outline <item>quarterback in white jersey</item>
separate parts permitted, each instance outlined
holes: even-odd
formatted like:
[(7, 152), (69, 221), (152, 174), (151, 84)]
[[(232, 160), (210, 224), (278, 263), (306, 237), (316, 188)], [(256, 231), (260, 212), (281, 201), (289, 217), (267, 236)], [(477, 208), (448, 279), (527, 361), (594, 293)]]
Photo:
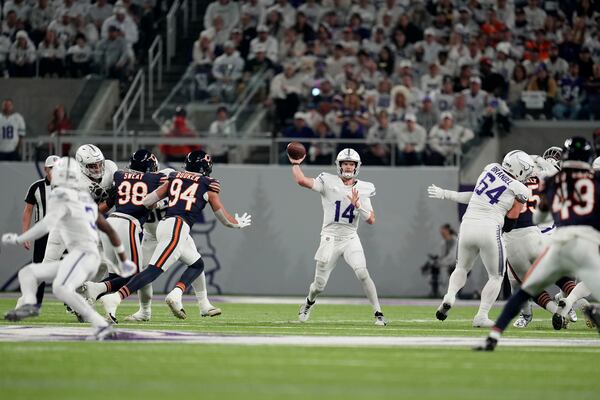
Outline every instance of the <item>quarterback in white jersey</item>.
[(48, 211), (44, 219), (22, 235), (11, 233), (2, 235), (2, 242), (6, 244), (21, 244), (26, 241), (38, 238), (50, 232), (55, 232), (65, 244), (69, 254), (61, 261), (27, 265), (18, 273), (22, 294), (16, 309), (8, 312), (5, 316), (6, 320), (15, 321), (40, 314), (36, 302), (36, 292), (39, 282), (53, 280), (53, 292), (56, 297), (67, 304), (95, 328), (95, 338), (101, 340), (111, 333), (111, 329), (106, 320), (99, 315), (76, 291), (81, 284), (96, 273), (100, 263), (98, 229), (106, 233), (111, 239), (111, 243), (115, 248), (121, 261), (120, 266), (122, 275), (131, 275), (135, 270), (135, 265), (127, 259), (124, 249), (116, 233), (98, 212), (97, 206), (87, 191), (81, 187), (80, 172), (75, 160), (69, 157), (62, 157), (54, 167), (53, 176), (53, 183), (56, 187), (49, 196)]
[(500, 291), (506, 267), (506, 253), (502, 233), (510, 231), (516, 223), (523, 206), (529, 198), (529, 191), (523, 183), (533, 173), (534, 163), (530, 156), (518, 149), (506, 155), (501, 165), (496, 163), (487, 165), (478, 179), (477, 184), (468, 203), (468, 207), (460, 227), (456, 268), (450, 276), (448, 291), (436, 313), (436, 318), (443, 321), (454, 304), (458, 291), (464, 287), (468, 273), (472, 268), (475, 258), (479, 253), (488, 273), (488, 281), (482, 290), (480, 308), (473, 321), (473, 327), (493, 327), (493, 322), (488, 318), (488, 314)]
[(356, 180), (361, 163), (360, 157), (355, 150), (347, 148), (342, 150), (337, 156), (335, 164), (337, 171), (337, 175), (321, 173), (316, 179), (305, 177), (299, 165), (304, 159), (295, 160), (290, 158), (294, 180), (301, 186), (308, 188), (321, 194), (324, 215), (321, 236), (320, 245), (315, 255), (316, 265), (316, 271), (314, 280), (310, 286), (308, 297), (299, 312), (299, 320), (303, 322), (307, 321), (317, 296), (324, 290), (330, 275), (341, 255), (354, 271), (361, 284), (366, 295), (373, 308), (376, 325), (385, 326), (386, 322), (378, 300), (376, 288), (367, 269), (363, 248), (357, 233), (358, 224), (360, 219), (364, 219), (368, 224), (375, 224), (375, 215), (370, 200), (375, 194), (375, 188), (372, 183)]

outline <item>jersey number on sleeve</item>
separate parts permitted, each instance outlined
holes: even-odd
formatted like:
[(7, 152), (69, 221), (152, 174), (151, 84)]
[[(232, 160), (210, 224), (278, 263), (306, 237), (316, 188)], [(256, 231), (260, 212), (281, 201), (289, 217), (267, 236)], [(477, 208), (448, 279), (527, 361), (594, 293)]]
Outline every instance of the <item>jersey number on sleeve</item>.
[(85, 206), (86, 216), (88, 212), (89, 213), (91, 214), (91, 218), (90, 225), (93, 230), (97, 230), (96, 219), (97, 221), (97, 216), (93, 208), (89, 206)]
[[(344, 218), (348, 219), (348, 223), (351, 225), (355, 217), (354, 214), (354, 206), (351, 204), (342, 212), (341, 217)], [(336, 207), (334, 222), (339, 222), (340, 218), (341, 202), (342, 201), (336, 201), (335, 203)]]
[[(493, 205), (499, 202), (500, 196), (503, 194), (507, 187), (502, 185), (488, 189), (490, 184), (496, 180), (496, 177), (490, 173), (487, 173), (481, 180), (475, 189), (475, 193), (478, 195), (482, 195), (485, 191), (485, 195), (489, 198), (489, 203)], [(486, 181), (488, 179), (489, 185)]]
[(561, 220), (569, 219), (570, 215), (570, 208), (577, 216), (584, 216), (590, 214), (594, 209), (595, 191), (594, 182), (589, 179), (581, 179), (576, 181), (574, 186), (575, 190), (579, 195), (579, 201), (574, 204), (570, 197), (573, 197), (568, 192), (565, 181), (562, 184), (562, 193), (567, 194), (565, 199), (557, 193), (554, 196), (552, 207), (552, 213), (559, 213)]
[(143, 205), (143, 200), (148, 193), (148, 187), (146, 183), (142, 182), (138, 182), (132, 183), (128, 181), (123, 181), (118, 188), (118, 194), (119, 198), (118, 201), (119, 205), (123, 205), (127, 204), (131, 202), (134, 205), (139, 206)]
[(185, 211), (191, 211), (193, 204), (197, 201), (196, 194), (197, 190), (199, 186), (198, 183), (194, 183), (182, 192), (183, 182), (181, 179), (174, 179), (170, 187), (170, 196), (169, 207), (173, 206), (180, 200), (185, 202)]

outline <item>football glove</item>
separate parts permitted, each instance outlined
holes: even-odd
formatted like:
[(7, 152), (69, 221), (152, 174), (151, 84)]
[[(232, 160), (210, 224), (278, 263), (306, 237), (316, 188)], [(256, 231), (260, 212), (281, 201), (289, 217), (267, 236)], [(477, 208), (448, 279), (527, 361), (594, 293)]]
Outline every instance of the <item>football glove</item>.
[(238, 216), (237, 212), (234, 217), (237, 222), (237, 227), (239, 228), (243, 228), (251, 225), (251, 217), (248, 213), (244, 213), (242, 216)]
[(130, 260), (120, 261), (121, 276), (124, 277), (128, 277), (134, 275), (137, 269), (137, 267), (135, 263)]
[(3, 244), (8, 244), (13, 245), (17, 244), (17, 239), (19, 235), (16, 233), (7, 233), (3, 234), (1, 239)]
[(445, 190), (432, 184), (428, 188), (428, 196), (429, 198), (440, 199), (445, 199)]

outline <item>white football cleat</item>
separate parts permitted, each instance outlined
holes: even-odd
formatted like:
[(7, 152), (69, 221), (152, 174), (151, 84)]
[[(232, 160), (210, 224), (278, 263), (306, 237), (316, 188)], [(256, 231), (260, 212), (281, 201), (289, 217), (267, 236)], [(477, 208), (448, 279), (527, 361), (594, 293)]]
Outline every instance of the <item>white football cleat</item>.
[(104, 296), (99, 300), (106, 312), (109, 321), (111, 321), (114, 323), (118, 323), (116, 317), (116, 312), (117, 308), (121, 302), (121, 298), (119, 293), (114, 293)]
[(165, 301), (171, 310), (174, 316), (180, 319), (186, 319), (187, 317), (186, 313), (183, 307), (182, 300), (182, 292), (180, 288), (175, 288), (166, 296)]
[(115, 337), (116, 333), (113, 329), (111, 325), (107, 325), (107, 326), (100, 327), (95, 330), (92, 336), (91, 336), (85, 339), (87, 340), (91, 340), (102, 341), (106, 339), (111, 339)]
[(578, 318), (576, 313), (574, 309), (575, 308), (571, 308), (568, 313), (568, 317), (571, 322), (577, 322)]
[(209, 303), (209, 307), (205, 308), (201, 308), (201, 309), (200, 313), (201, 317), (213, 317), (218, 316), (222, 314), (222, 310), (221, 309), (210, 304)]
[(387, 325), (387, 321), (385, 320), (384, 315), (382, 312), (379, 311), (374, 313), (375, 321), (375, 325), (378, 326), (385, 326)]
[(476, 316), (473, 321), (472, 326), (476, 328), (490, 328), (494, 326), (495, 322), (486, 317), (480, 317)]
[(150, 321), (151, 317), (151, 313), (149, 312), (144, 312), (144, 311), (140, 309), (135, 313), (124, 318), (125, 321), (132, 322), (145, 322)]
[(526, 328), (532, 320), (532, 315), (528, 315), (521, 313), (519, 317), (512, 325), (516, 328)]
[(306, 299), (305, 303), (301, 305), (298, 316), (299, 321), (304, 323), (305, 322), (309, 319), (311, 311), (312, 308), (315, 303), (315, 302), (310, 303), (308, 299)]
[(95, 303), (99, 295), (100, 295), (106, 292), (106, 286), (103, 282), (97, 283), (89, 281), (82, 284), (84, 298), (91, 304)]

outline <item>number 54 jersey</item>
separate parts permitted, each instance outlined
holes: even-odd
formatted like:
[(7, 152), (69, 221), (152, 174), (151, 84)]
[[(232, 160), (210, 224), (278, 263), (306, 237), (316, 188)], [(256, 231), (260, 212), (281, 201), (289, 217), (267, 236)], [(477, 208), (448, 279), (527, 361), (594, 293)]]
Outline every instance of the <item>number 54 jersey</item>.
[(507, 213), (512, 207), (515, 199), (521, 203), (525, 204), (529, 196), (529, 189), (522, 183), (513, 178), (501, 168), (500, 164), (493, 163), (486, 166), (479, 177), (466, 211), (462, 220), (488, 221), (503, 227), (505, 217)]
[(358, 190), (361, 204), (366, 210), (372, 210), (370, 199), (376, 194), (375, 186), (369, 182), (357, 180), (353, 186), (348, 186), (344, 184), (341, 178), (336, 175), (323, 172), (314, 181), (313, 190), (321, 194), (322, 203), (324, 215), (321, 235), (327, 234), (339, 237), (349, 237), (355, 235), (357, 231), (359, 220), (359, 214), (351, 203), (348, 197), (352, 195), (353, 188)]

